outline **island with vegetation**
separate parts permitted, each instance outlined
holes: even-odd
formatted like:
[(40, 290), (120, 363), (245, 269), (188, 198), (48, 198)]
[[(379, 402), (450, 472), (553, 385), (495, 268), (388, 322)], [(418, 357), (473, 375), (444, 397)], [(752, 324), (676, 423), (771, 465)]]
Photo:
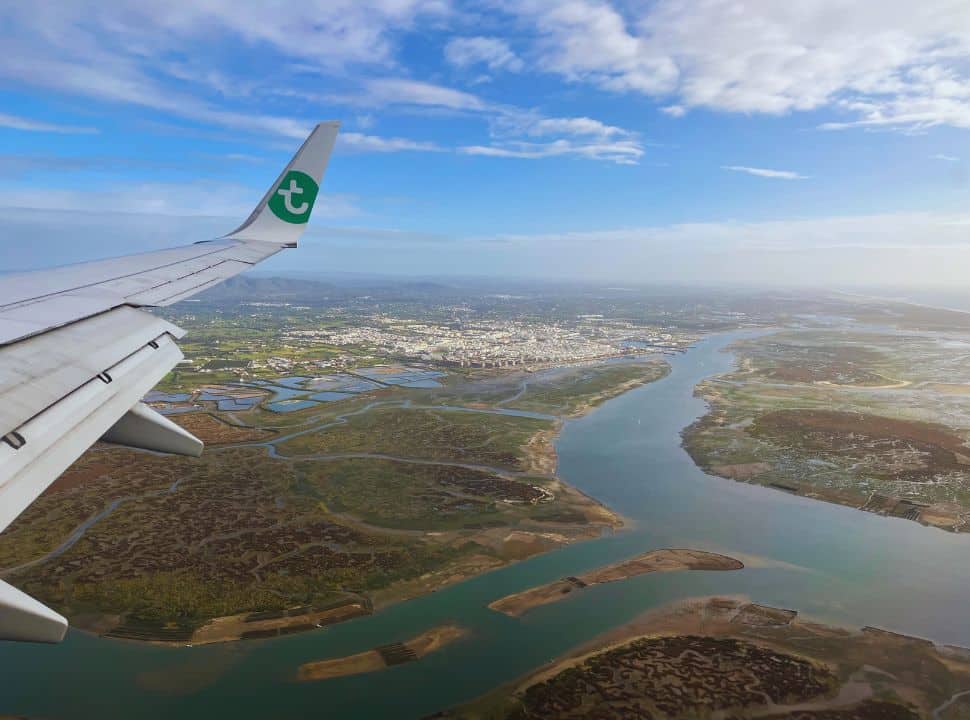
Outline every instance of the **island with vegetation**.
[(871, 627), (853, 631), (800, 619), (796, 611), (760, 605), (741, 597), (710, 597), (685, 601), (647, 613), (539, 669), (468, 704), (434, 717), (468, 720), (554, 720), (604, 718), (796, 718), (800, 720), (915, 720), (922, 717), (961, 718), (970, 708), (970, 650), (953, 646), (938, 646), (929, 641)]
[(576, 576), (572, 576), (500, 598), (489, 604), (489, 608), (513, 617), (518, 617), (537, 607), (563, 600), (576, 591), (585, 589), (594, 585), (621, 581), (629, 578), (648, 573), (693, 570), (722, 571), (743, 569), (744, 565), (741, 561), (719, 554), (690, 549), (662, 549), (646, 552), (636, 557), (599, 568)]
[(404, 642), (391, 643), (357, 654), (305, 663), (298, 668), (297, 678), (301, 681), (315, 681), (379, 671), (397, 665), (418, 660), (451, 644), (467, 635), (467, 631), (459, 625), (450, 624), (432, 628)]
[(970, 516), (970, 371), (962, 331), (904, 329), (895, 331), (866, 328), (835, 330), (809, 327), (776, 332), (741, 341), (732, 348), (739, 358), (735, 372), (703, 382), (696, 392), (710, 404), (709, 412), (684, 432), (684, 445), (701, 468), (713, 474), (956, 531), (965, 530)]

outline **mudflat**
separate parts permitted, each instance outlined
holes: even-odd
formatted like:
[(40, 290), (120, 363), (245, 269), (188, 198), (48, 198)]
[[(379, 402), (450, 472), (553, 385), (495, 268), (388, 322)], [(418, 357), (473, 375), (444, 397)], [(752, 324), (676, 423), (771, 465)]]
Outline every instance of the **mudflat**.
[(647, 573), (687, 570), (711, 570), (722, 571), (743, 569), (743, 563), (731, 557), (694, 549), (662, 549), (648, 552), (627, 560), (605, 566), (577, 576), (572, 576), (501, 598), (487, 605), (491, 609), (515, 617), (521, 616), (535, 607), (560, 601), (575, 592), (592, 585), (619, 581)]
[(352, 655), (307, 663), (300, 666), (297, 676), (300, 681), (314, 681), (378, 671), (396, 664), (415, 661), (456, 641), (467, 634), (467, 630), (457, 625), (449, 624), (432, 628), (403, 643), (394, 643)]

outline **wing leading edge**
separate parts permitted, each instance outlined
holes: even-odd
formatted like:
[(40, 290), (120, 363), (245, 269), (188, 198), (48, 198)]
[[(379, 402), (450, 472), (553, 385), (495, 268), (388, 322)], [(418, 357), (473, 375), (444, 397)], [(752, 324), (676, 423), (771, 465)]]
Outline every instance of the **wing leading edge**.
[[(295, 247), (309, 218), (340, 125), (336, 121), (318, 124), (244, 223), (224, 237), (180, 248), (0, 278), (0, 528), (1, 532), (97, 439), (138, 448), (198, 456), (203, 444), (178, 426), (141, 403), (140, 399), (184, 357), (174, 342), (185, 334), (181, 329), (138, 308), (169, 305), (215, 285), (286, 248)], [(57, 642), (66, 634), (67, 619), (0, 580), (0, 639)]]

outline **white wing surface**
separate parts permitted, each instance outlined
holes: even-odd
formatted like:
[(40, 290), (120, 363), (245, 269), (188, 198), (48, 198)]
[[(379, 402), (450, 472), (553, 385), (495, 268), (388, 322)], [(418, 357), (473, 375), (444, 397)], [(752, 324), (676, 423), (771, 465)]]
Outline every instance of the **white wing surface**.
[[(183, 358), (175, 342), (185, 331), (138, 308), (170, 305), (242, 272), (283, 249), (294, 247), (307, 224), (340, 124), (329, 122), (318, 124), (243, 225), (226, 236), (180, 248), (0, 277), (0, 528), (1, 532), (93, 443), (100, 439), (132, 447), (196, 456), (202, 453), (202, 442), (140, 402), (141, 398)], [(67, 631), (66, 619), (0, 579), (0, 639), (58, 642)]]

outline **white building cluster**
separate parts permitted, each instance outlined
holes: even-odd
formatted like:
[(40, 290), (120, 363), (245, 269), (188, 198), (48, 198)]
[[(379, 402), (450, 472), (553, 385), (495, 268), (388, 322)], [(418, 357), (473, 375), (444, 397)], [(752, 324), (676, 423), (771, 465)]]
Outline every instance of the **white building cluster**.
[(367, 324), (323, 330), (294, 330), (286, 334), (289, 341), (321, 341), (332, 345), (364, 347), (380, 354), (477, 367), (500, 367), (527, 364), (567, 363), (600, 359), (634, 353), (655, 352), (679, 347), (682, 343), (671, 333), (598, 317), (583, 316), (572, 323), (551, 323), (502, 320), (441, 324), (382, 317), (369, 318)]

